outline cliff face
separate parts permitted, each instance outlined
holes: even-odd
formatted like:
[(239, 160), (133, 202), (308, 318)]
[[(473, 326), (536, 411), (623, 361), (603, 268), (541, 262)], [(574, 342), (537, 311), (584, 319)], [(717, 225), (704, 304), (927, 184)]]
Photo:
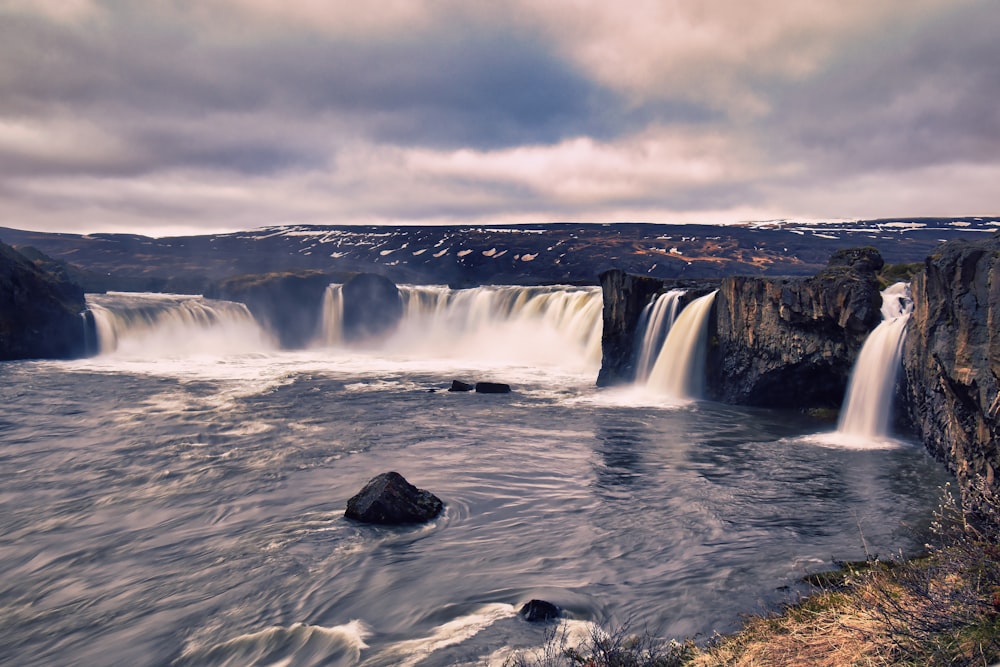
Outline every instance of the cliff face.
[(0, 243), (0, 360), (35, 358), (69, 358), (83, 356), (92, 351), (88, 349), (88, 330), (92, 329), (93, 323), (82, 316), (86, 308), (83, 290), (63, 277), (46, 272), (7, 245)]
[(928, 449), (954, 472), (964, 489), (975, 476), (983, 476), (993, 488), (1000, 486), (997, 473), (1000, 468), (1000, 288), (1000, 235), (978, 242), (955, 241), (944, 244), (925, 264), (924, 272), (915, 276), (912, 285), (914, 306), (904, 347), (904, 366), (911, 417)]
[(815, 407), (839, 407), (844, 397), (853, 363), (868, 333), (879, 324), (881, 300), (875, 272), (883, 266), (881, 258), (875, 249), (856, 249), (835, 254), (826, 270), (809, 279), (777, 279), (734, 277), (723, 279), (715, 304), (716, 315), (711, 322), (708, 366), (708, 393), (711, 398), (729, 403), (792, 408)]
[(329, 277), (319, 272), (304, 272), (300, 273), (273, 273), (258, 275), (239, 276), (219, 282), (205, 293), (206, 297), (240, 302), (246, 305), (259, 323), (273, 333), (284, 348), (301, 348), (313, 340), (318, 330), (321, 316), (324, 293), (330, 281)]
[(663, 281), (643, 276), (632, 275), (617, 269), (612, 269), (601, 274), (599, 278), (602, 289), (603, 303), (602, 363), (597, 382), (597, 386), (609, 386), (630, 382), (635, 378), (634, 344), (637, 323), (643, 309), (654, 295), (664, 287)]

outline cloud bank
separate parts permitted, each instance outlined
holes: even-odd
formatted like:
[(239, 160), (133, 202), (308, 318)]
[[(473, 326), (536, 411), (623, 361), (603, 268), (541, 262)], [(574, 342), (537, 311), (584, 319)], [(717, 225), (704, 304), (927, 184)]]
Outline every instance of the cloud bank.
[(996, 214), (1000, 208), (1000, 55), (1000, 16), (991, 0), (897, 0), (706, 3), (695, 0), (637, 0), (624, 6), (588, 0), (516, 0), (501, 5), (440, 0), (388, 0), (368, 8), (336, 0), (227, 0), (122, 2), (118, 0), (0, 0), (0, 226), (57, 231), (124, 231), (156, 235), (231, 230), (274, 224), (415, 224), (580, 221), (720, 222), (779, 217), (824, 218)]

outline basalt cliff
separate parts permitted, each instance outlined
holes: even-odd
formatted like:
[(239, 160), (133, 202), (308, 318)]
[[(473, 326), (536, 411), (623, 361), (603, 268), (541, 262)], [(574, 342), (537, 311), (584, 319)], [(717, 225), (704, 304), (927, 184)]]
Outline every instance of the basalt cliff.
[(944, 462), (957, 477), (962, 488), (968, 488), (978, 477), (997, 490), (1000, 467), (1000, 285), (1000, 234), (978, 242), (954, 241), (944, 244), (926, 260), (924, 270), (912, 280), (914, 311), (909, 321), (903, 361), (909, 411), (920, 436), (932, 454)]
[[(706, 397), (728, 403), (802, 409), (840, 406), (844, 398), (850, 373), (865, 339), (880, 321), (880, 275), (884, 263), (875, 248), (838, 251), (825, 269), (812, 278), (764, 278), (730, 277), (722, 279), (709, 320)], [(906, 413), (920, 440), (955, 474), (963, 490), (970, 491), (979, 480), (1000, 491), (1000, 271), (1000, 234), (979, 241), (957, 240), (941, 244), (912, 278), (913, 314), (907, 325), (897, 413)], [(601, 276), (604, 293), (604, 355), (599, 384), (608, 385), (633, 381), (637, 322), (644, 306), (675, 283), (609, 271)]]
[(90, 352), (88, 340), (93, 340), (93, 321), (86, 318), (83, 290), (58, 272), (51, 272), (9, 246), (0, 242), (0, 360), (43, 358), (69, 358), (83, 356)]

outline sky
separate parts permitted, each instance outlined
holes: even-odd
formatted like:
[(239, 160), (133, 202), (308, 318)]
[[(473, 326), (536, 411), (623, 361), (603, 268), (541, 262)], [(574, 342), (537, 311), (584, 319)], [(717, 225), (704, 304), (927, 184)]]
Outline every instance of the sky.
[(59, 232), (128, 232), (154, 236), (231, 231), (280, 224), (489, 224), (567, 221), (596, 222), (720, 223), (783, 218), (831, 219), (924, 216), (997, 215), (1000, 209), (1000, 4), (995, 0), (520, 0), (381, 0), (376, 3), (318, 0), (0, 0), (0, 226)]

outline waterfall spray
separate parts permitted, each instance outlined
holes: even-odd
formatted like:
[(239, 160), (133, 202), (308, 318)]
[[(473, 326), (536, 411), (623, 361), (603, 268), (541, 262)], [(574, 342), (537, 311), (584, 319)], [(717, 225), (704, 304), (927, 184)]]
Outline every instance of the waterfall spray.
[(883, 290), (882, 322), (871, 333), (865, 341), (851, 374), (845, 404), (838, 426), (838, 434), (872, 438), (886, 437), (888, 433), (897, 372), (899, 367), (908, 319), (912, 311), (912, 302), (908, 283), (897, 283)]
[(642, 384), (646, 382), (666, 338), (676, 319), (679, 307), (680, 297), (686, 292), (682, 290), (671, 290), (658, 297), (644, 308), (640, 316), (636, 331), (636, 339), (637, 355), (635, 367), (635, 378), (637, 383)]
[(709, 316), (717, 290), (690, 302), (682, 311), (668, 333), (648, 379), (647, 387), (676, 399), (700, 398), (703, 392)]

